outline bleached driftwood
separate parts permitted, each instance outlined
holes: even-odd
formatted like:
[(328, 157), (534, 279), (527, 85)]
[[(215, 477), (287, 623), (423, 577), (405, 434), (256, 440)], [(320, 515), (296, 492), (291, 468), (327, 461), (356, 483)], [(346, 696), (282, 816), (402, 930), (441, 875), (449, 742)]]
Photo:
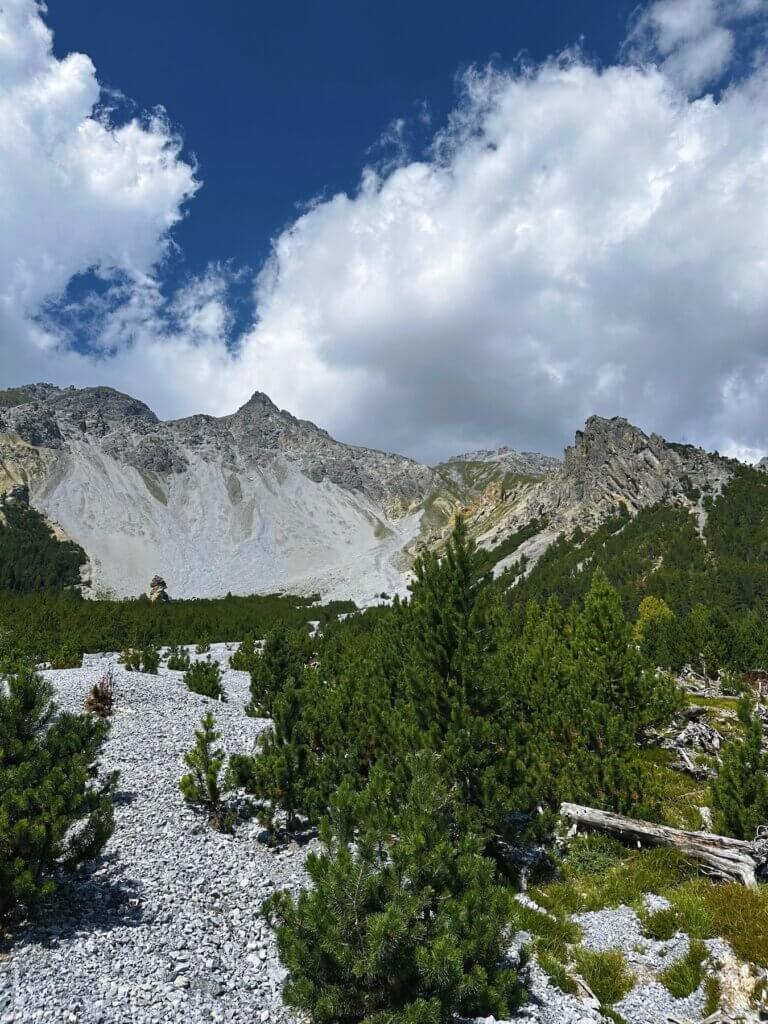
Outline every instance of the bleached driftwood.
[(757, 871), (766, 861), (768, 855), (763, 840), (752, 843), (711, 833), (687, 831), (656, 824), (584, 806), (564, 802), (560, 808), (560, 815), (580, 828), (592, 829), (609, 833), (648, 845), (671, 847), (705, 865), (714, 874), (723, 878), (740, 882), (750, 888), (757, 888)]

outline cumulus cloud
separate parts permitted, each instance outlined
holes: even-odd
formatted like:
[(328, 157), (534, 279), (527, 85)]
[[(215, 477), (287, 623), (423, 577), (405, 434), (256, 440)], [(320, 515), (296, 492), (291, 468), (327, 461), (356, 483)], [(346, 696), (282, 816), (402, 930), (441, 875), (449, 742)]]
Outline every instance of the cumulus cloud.
[[(258, 387), (293, 412), (313, 419), (346, 440), (405, 451), (432, 460), (462, 449), (501, 444), (557, 452), (590, 413), (625, 415), (645, 428), (737, 453), (768, 450), (768, 421), (763, 414), (768, 376), (768, 70), (761, 60), (718, 95), (698, 96), (670, 61), (692, 44), (762, 13), (759, 0), (659, 0), (634, 21), (630, 46), (650, 37), (657, 56), (627, 52), (615, 66), (599, 68), (575, 54), (521, 70), (473, 70), (464, 77), (457, 109), (422, 157), (363, 171), (358, 191), (314, 203), (274, 241), (272, 256), (254, 283), (254, 325), (233, 339), (226, 268), (214, 267), (175, 296), (164, 297), (159, 279), (169, 231), (198, 184), (164, 121), (114, 127), (93, 112), (99, 93), (87, 58), (55, 62), (45, 28), (32, 7), (13, 0), (29, 17), (15, 29), (32, 56), (8, 58), (0, 41), (1, 87), (48, 98), (16, 111), (47, 186), (47, 226), (22, 253), (2, 256), (6, 297), (22, 296), (24, 343), (14, 349), (14, 377), (30, 377), (29, 352), (45, 352), (52, 376), (63, 383), (108, 382), (148, 400), (161, 413), (228, 412)], [(56, 320), (41, 320), (42, 303), (88, 266), (117, 277), (99, 300), (107, 305), (88, 355), (61, 344)], [(56, 242), (69, 223), (62, 202), (74, 185), (83, 216), (98, 223), (74, 252)], [(44, 140), (53, 136), (77, 153), (82, 173), (58, 180), (61, 158), (47, 158)], [(37, 83), (51, 76), (80, 80), (80, 103), (62, 103)], [(123, 191), (91, 186), (106, 167), (123, 185)], [(699, 61), (699, 76), (723, 73), (713, 56)], [(92, 135), (99, 141), (92, 161), (83, 148)]]
[(661, 59), (661, 67), (667, 75), (689, 93), (695, 94), (721, 77), (728, 68), (734, 56), (737, 33), (755, 24), (755, 19), (767, 11), (766, 0), (658, 0), (639, 12), (627, 42), (627, 50), (634, 59)]

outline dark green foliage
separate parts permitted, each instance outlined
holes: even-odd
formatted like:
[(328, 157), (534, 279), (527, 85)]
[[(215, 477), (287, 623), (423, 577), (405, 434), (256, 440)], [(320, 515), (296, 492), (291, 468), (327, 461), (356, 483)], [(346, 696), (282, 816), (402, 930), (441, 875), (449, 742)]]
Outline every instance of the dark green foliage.
[(312, 654), (312, 643), (306, 632), (281, 626), (277, 626), (267, 634), (262, 653), (253, 657), (251, 668), (251, 700), (247, 710), (249, 714), (265, 717), (271, 716), (275, 699), (288, 684), (290, 680), (299, 681)]
[(260, 655), (256, 648), (253, 635), (247, 635), (239, 645), (237, 650), (229, 659), (231, 668), (236, 670), (252, 672)]
[(601, 1004), (609, 1007), (620, 1000), (632, 989), (635, 980), (623, 953), (617, 950), (610, 950), (602, 952), (594, 952), (580, 947), (574, 953), (574, 961), (577, 969), (597, 997)]
[(219, 700), (226, 700), (226, 695), (222, 686), (221, 670), (217, 662), (212, 661), (209, 659), (193, 662), (184, 674), (184, 681), (189, 690), (200, 695)]
[(619, 594), (626, 615), (636, 618), (641, 600), (648, 596), (663, 599), (675, 615), (651, 622), (643, 637), (643, 652), (652, 663), (677, 669), (687, 662), (712, 675), (725, 666), (741, 671), (768, 666), (768, 623), (765, 610), (768, 605), (768, 474), (733, 463), (733, 477), (717, 501), (705, 496), (708, 517), (702, 541), (694, 518), (686, 509), (662, 504), (645, 509), (632, 519), (622, 513), (586, 537), (577, 533), (569, 540), (562, 538), (549, 548), (525, 579), (501, 578), (518, 616), (528, 599), (544, 602), (555, 595), (564, 607), (584, 599), (594, 571), (601, 567)]
[(0, 590), (21, 593), (49, 590), (58, 590), (80, 584), (80, 567), (87, 559), (84, 551), (73, 542), (58, 540), (46, 523), (42, 515), (32, 508), (21, 504), (5, 504), (2, 509), (5, 524), (0, 518)]
[(151, 674), (157, 674), (159, 666), (160, 658), (158, 650), (150, 645), (142, 649), (129, 648), (122, 653), (120, 660), (127, 671), (133, 671)]
[(16, 594), (0, 591), (0, 661), (27, 659), (52, 662), (65, 649), (68, 664), (79, 664), (83, 652), (123, 651), (127, 648), (197, 643), (203, 636), (213, 636), (218, 641), (238, 641), (250, 634), (262, 637), (279, 623), (306, 632), (308, 619), (320, 620), (322, 629), (339, 614), (355, 609), (351, 602), (335, 602), (322, 606), (315, 604), (316, 598), (276, 595), (187, 600), (153, 603), (146, 600), (111, 601), (87, 600), (72, 591), (28, 594)]
[(207, 637), (204, 636), (197, 644), (195, 648), (195, 653), (199, 654), (206, 654), (210, 652), (210, 642)]
[(177, 645), (172, 645), (169, 649), (166, 662), (166, 667), (171, 670), (180, 671), (186, 671), (190, 668), (191, 660), (189, 653), (185, 647), (181, 647)]
[[(380, 795), (369, 813), (381, 815), (401, 804), (408, 790), (410, 757), (420, 751), (436, 753), (445, 784), (456, 797), (456, 816), (463, 829), (483, 837), (487, 849), (504, 865), (506, 846), (525, 830), (545, 831), (560, 801), (568, 799), (652, 816), (659, 802), (640, 743), (649, 729), (666, 723), (682, 698), (669, 678), (647, 670), (634, 643), (615, 590), (597, 573), (582, 609), (530, 606), (521, 631), (497, 588), (476, 571), (474, 550), (460, 522), (442, 559), (430, 553), (416, 563), (410, 601), (376, 608), (330, 628), (318, 642), (319, 668), (302, 673), (300, 695), (288, 685), (290, 712), (277, 732), (264, 736), (258, 792), (274, 813), (284, 791), (282, 809), (317, 822), (340, 787), (352, 794), (367, 793), (375, 780)], [(287, 669), (285, 634), (271, 642), (277, 679), (292, 679), (306, 653)]]
[(753, 840), (759, 825), (768, 825), (768, 754), (762, 753), (762, 727), (760, 718), (753, 712), (748, 698), (743, 698), (739, 705), (739, 716), (745, 730), (744, 737), (730, 740), (722, 749), (722, 762), (717, 776), (712, 783), (713, 806), (717, 810), (721, 826), (726, 833), (740, 839)]
[(322, 830), (323, 853), (310, 853), (306, 866), (314, 888), (301, 893), (296, 901), (289, 893), (278, 893), (265, 903), (265, 914), (277, 929), (278, 949), (289, 974), (284, 989), (285, 1001), (320, 1024), (385, 1024), (447, 1024), (455, 1014), (506, 1016), (519, 999), (516, 975), (500, 965), (513, 906), (510, 891), (495, 883), (493, 862), (482, 856), (482, 843), (472, 835), (456, 832), (448, 796), (430, 759), (420, 758), (405, 806), (386, 834), (362, 831), (353, 850), (346, 835), (333, 834), (327, 823)]
[(225, 796), (226, 785), (224, 772), (225, 758), (223, 750), (215, 746), (222, 736), (216, 731), (216, 719), (211, 711), (204, 714), (201, 720), (201, 728), (195, 732), (195, 746), (183, 756), (185, 763), (191, 770), (180, 779), (180, 790), (186, 802), (200, 807), (205, 810), (210, 824), (219, 832), (230, 832), (232, 828), (233, 816), (226, 803)]
[(296, 810), (311, 805), (312, 799), (306, 788), (312, 784), (309, 763), (311, 758), (306, 725), (301, 713), (306, 691), (290, 676), (281, 692), (274, 697), (272, 704), (272, 727), (261, 734), (258, 741), (258, 751), (253, 758), (238, 758), (235, 767), (238, 783), (264, 804), (260, 818), (273, 835), (278, 831), (277, 815), (281, 811), (285, 812), (287, 832), (293, 832), (297, 824)]
[(111, 796), (115, 775), (102, 784), (97, 781), (95, 765), (109, 728), (106, 722), (90, 715), (57, 714), (51, 685), (26, 666), (0, 679), (0, 920), (18, 905), (26, 908), (53, 892), (57, 867), (73, 868), (97, 855), (113, 831), (113, 812)]

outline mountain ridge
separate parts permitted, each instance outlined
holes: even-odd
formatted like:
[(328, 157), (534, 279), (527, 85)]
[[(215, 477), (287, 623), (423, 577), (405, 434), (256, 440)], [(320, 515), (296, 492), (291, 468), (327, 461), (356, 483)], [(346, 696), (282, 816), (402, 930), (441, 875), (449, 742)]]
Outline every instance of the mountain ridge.
[(561, 534), (594, 530), (622, 506), (632, 513), (658, 502), (683, 502), (704, 526), (703, 494), (716, 498), (732, 474), (728, 460), (696, 448), (669, 443), (656, 433), (648, 435), (622, 417), (590, 417), (560, 459), (510, 448), (466, 452), (432, 468), (400, 455), (344, 444), (310, 421), (298, 419), (258, 391), (234, 413), (219, 417), (202, 414), (163, 421), (144, 403), (112, 388), (63, 388), (36, 383), (0, 393), (0, 490), (27, 485), (32, 505), (88, 553), (93, 594), (124, 597), (143, 592), (155, 573), (168, 580), (170, 594), (187, 597), (283, 590), (370, 602), (382, 592), (405, 593), (409, 563), (423, 549), (440, 549), (459, 513), (482, 548), (492, 551), (535, 522), (540, 526), (514, 551), (501, 556), (494, 570), (499, 573), (523, 556), (532, 562)]

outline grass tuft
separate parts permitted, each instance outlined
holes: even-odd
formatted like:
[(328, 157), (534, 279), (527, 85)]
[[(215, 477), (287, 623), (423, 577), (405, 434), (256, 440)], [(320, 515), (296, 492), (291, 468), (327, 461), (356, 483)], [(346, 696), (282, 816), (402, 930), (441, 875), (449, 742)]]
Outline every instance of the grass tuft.
[(602, 1005), (610, 1006), (624, 997), (633, 987), (635, 977), (629, 969), (623, 953), (617, 950), (596, 952), (580, 948), (574, 952), (574, 962), (577, 969)]
[(702, 941), (697, 939), (690, 942), (688, 950), (684, 957), (674, 963), (659, 976), (659, 980), (667, 988), (671, 995), (677, 998), (684, 998), (690, 995), (698, 989), (705, 977), (704, 966), (709, 954), (706, 947)]

